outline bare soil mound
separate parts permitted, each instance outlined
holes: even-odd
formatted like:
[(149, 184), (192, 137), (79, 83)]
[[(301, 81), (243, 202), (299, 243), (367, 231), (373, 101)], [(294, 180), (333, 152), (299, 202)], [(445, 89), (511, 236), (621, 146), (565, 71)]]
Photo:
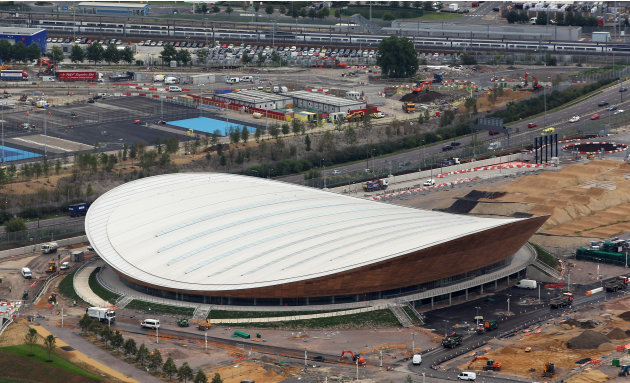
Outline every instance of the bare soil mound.
[(571, 349), (597, 349), (601, 344), (605, 343), (609, 343), (609, 338), (602, 334), (592, 330), (586, 330), (579, 335), (571, 339), (567, 343), (567, 347)]
[(597, 323), (591, 320), (583, 320), (569, 319), (565, 321), (567, 325), (585, 329), (591, 329), (596, 327)]
[(624, 339), (628, 338), (628, 336), (625, 331), (617, 327), (614, 328), (614, 329), (609, 332), (606, 336), (610, 339), (614, 339), (618, 340), (620, 339)]
[(412, 93), (406, 94), (401, 97), (401, 101), (407, 102), (408, 101), (422, 103), (427, 103), (432, 102), (439, 99), (444, 98), (444, 95), (438, 92), (429, 90), (430, 91), (423, 91), (416, 94)]

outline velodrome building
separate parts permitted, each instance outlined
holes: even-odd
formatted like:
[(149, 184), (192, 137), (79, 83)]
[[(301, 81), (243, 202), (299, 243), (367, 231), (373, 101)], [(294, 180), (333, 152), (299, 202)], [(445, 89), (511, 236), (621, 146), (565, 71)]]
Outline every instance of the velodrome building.
[(526, 242), (548, 217), (516, 218), (485, 218), (422, 210), (372, 201), (272, 180), (222, 173), (177, 173), (146, 178), (124, 184), (99, 197), (89, 209), (85, 223), (87, 236), (95, 251), (119, 276), (124, 283), (142, 293), (184, 301), (212, 304), (251, 306), (322, 305), (370, 301), (416, 294), (419, 300), (428, 297), (427, 292), (501, 272), (524, 247)]

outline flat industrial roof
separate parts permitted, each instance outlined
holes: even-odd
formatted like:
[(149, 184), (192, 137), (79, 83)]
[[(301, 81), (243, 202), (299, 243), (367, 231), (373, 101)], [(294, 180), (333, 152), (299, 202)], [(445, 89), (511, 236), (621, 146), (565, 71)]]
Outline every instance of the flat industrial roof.
[(383, 261), (519, 220), (476, 217), (421, 210), (357, 198), (297, 185), (261, 178), (219, 173), (175, 173), (145, 178), (127, 183), (113, 189), (98, 198), (88, 210), (85, 226), (88, 239), (101, 258), (118, 271), (139, 281), (155, 286), (198, 291), (225, 291), (261, 287), (331, 275)]
[(45, 31), (45, 29), (39, 28), (33, 28), (11, 27), (0, 27), (0, 34), (16, 34), (33, 35), (40, 32)]
[(317, 92), (301, 91), (295, 91), (287, 93), (290, 96), (296, 98), (309, 100), (320, 103), (342, 107), (343, 106), (351, 106), (359, 104), (365, 104), (365, 101), (352, 100), (334, 96), (332, 96)]
[(223, 97), (229, 99), (241, 101), (251, 103), (270, 102), (291, 100), (291, 98), (285, 95), (270, 93), (265, 92), (256, 90), (240, 90), (242, 91), (227, 93), (215, 94), (216, 97)]
[(90, 2), (81, 2), (77, 5), (80, 7), (92, 7), (103, 8), (107, 7), (116, 8), (143, 8), (149, 6), (149, 4), (122, 2), (124, 3), (112, 3)]

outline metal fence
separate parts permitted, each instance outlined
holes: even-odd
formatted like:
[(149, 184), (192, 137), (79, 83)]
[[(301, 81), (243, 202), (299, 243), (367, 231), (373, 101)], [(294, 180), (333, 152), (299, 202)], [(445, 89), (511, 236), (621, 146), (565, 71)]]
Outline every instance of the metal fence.
[(12, 232), (4, 232), (0, 233), (0, 247), (33, 246), (33, 253), (37, 250), (35, 245), (43, 242), (52, 241), (59, 238), (63, 238), (71, 236), (84, 235), (85, 229), (83, 222), (77, 222), (75, 223), (67, 223), (61, 225), (37, 228), (22, 231)]

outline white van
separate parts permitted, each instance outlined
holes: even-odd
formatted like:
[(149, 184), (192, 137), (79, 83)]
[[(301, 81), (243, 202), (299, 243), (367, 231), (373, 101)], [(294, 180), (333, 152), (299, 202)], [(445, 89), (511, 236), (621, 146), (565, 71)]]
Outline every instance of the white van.
[(22, 276), (26, 279), (30, 279), (32, 278), (32, 274), (31, 270), (27, 267), (23, 267), (21, 270), (21, 272)]
[(415, 354), (414, 356), (413, 354), (412, 363), (414, 365), (420, 365), (422, 361), (422, 358), (420, 354)]
[(236, 77), (226, 78), (226, 83), (231, 84), (239, 83), (240, 79)]
[(528, 289), (536, 289), (537, 287), (537, 283), (535, 280), (527, 279), (522, 279), (524, 280), (520, 280), (515, 286), (519, 288)]
[(458, 375), (458, 379), (461, 380), (470, 380), (474, 381), (476, 378), (476, 374), (475, 372), (463, 371)]
[(178, 86), (169, 86), (168, 89), (169, 92), (182, 92), (182, 88)]
[(242, 76), (240, 79), (241, 82), (253, 82), (253, 76)]
[(273, 86), (273, 93), (279, 93), (280, 91), (280, 87), (278, 86)]
[(497, 150), (501, 148), (501, 142), (497, 141), (489, 144), (488, 149), (489, 150)]
[(145, 328), (158, 329), (160, 326), (160, 321), (157, 319), (146, 319), (142, 321), (141, 326), (141, 327)]
[(176, 84), (178, 83), (178, 79), (176, 77), (168, 76), (170, 77), (165, 77), (164, 81), (166, 85), (167, 84)]
[(532, 25), (536, 25), (536, 22), (537, 18), (536, 17), (532, 17), (531, 19), (530, 17), (530, 24)]

